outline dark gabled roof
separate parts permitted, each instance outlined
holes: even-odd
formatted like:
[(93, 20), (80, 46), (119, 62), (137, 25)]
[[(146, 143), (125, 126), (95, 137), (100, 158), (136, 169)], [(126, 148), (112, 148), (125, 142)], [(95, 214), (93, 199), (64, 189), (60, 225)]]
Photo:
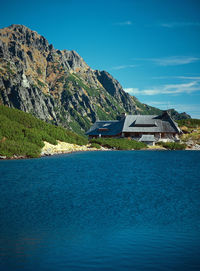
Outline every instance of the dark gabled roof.
[(123, 132), (153, 132), (151, 133), (160, 132), (170, 132), (175, 133), (180, 132), (180, 130), (176, 124), (171, 118), (169, 115), (164, 115), (164, 119), (163, 120), (163, 115), (159, 116), (153, 115), (127, 115), (125, 119), (125, 120), (123, 128)]
[(120, 134), (121, 132), (152, 133), (180, 133), (181, 131), (178, 126), (176, 122), (173, 121), (173, 120), (168, 113), (169, 112), (165, 112), (161, 115), (128, 115), (124, 118), (120, 120), (114, 121), (98, 121), (94, 123), (94, 124), (86, 134), (86, 135), (97, 136), (100, 134), (103, 136), (114, 136)]
[(86, 135), (91, 135), (95, 136), (96, 135), (98, 136), (100, 134), (104, 136), (114, 136), (120, 134), (122, 131), (124, 122), (124, 118), (123, 120), (111, 121), (96, 121), (92, 127), (86, 132)]
[(139, 140), (139, 141), (144, 142), (155, 142), (155, 138), (154, 135), (142, 135), (142, 136)]
[(140, 116), (136, 117), (135, 124), (137, 126), (150, 126), (148, 125), (156, 126), (156, 122), (155, 121), (154, 116), (150, 116), (150, 117), (143, 115), (145, 116)]
[(156, 117), (157, 116), (147, 115), (127, 115), (125, 119), (125, 120), (123, 128), (123, 132), (144, 132), (147, 130), (150, 132), (154, 132), (157, 127), (157, 123), (155, 123), (154, 117)]

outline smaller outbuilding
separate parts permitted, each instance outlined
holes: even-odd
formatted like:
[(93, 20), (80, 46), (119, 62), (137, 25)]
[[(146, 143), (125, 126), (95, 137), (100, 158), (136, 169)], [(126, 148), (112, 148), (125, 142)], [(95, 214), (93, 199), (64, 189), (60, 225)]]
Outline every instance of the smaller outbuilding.
[(148, 145), (153, 145), (154, 147), (155, 143), (155, 140), (156, 142), (154, 135), (142, 135), (142, 136), (139, 140), (139, 141), (147, 144)]

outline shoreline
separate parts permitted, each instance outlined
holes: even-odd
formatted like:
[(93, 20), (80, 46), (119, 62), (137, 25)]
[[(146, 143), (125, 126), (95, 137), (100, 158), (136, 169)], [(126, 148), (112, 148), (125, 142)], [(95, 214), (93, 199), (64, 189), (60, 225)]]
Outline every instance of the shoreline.
[(65, 154), (72, 154), (78, 152), (85, 152), (102, 151), (200, 151), (199, 149), (186, 148), (185, 150), (171, 150), (164, 148), (150, 148), (137, 150), (131, 149), (133, 150), (123, 150), (111, 149), (107, 149), (102, 147), (101, 149), (93, 148), (89, 148), (82, 150), (72, 150), (60, 151), (48, 153), (41, 153), (41, 156), (36, 158), (24, 156), (19, 156), (13, 155), (15, 156), (11, 157), (0, 156), (0, 161), (3, 160), (15, 160), (32, 159), (39, 159), (44, 157), (48, 157)]
[[(99, 148), (91, 147), (90, 144), (86, 145), (80, 145), (68, 143), (67, 142), (57, 141), (57, 145), (50, 144), (49, 142), (44, 141), (44, 146), (41, 150), (41, 155), (37, 158), (42, 158), (42, 157), (58, 155), (65, 154), (71, 154), (76, 152), (95, 151), (119, 151), (116, 149), (110, 149), (103, 147)], [(20, 156), (15, 155), (11, 157), (1, 156), (0, 155), (0, 160), (15, 160), (28, 159), (32, 159), (34, 158), (30, 157), (20, 155)], [(149, 146), (146, 148), (140, 150), (151, 151), (164, 151), (169, 150), (165, 148), (160, 146)], [(187, 146), (185, 150), (188, 151), (200, 151), (200, 147), (199, 145), (197, 146), (195, 145), (191, 147)]]
[(104, 151), (108, 149), (102, 147), (99, 149), (92, 147), (91, 148), (89, 144), (87, 145), (82, 145), (82, 146), (75, 144), (71, 144), (66, 142), (56, 141), (59, 143), (56, 145), (54, 145), (47, 142), (44, 142), (45, 146), (42, 148), (41, 153), (41, 157), (54, 155), (57, 154), (64, 154), (82, 151), (99, 151), (101, 150)]
[[(90, 147), (89, 145), (85, 145), (81, 146), (80, 145), (72, 144), (64, 142), (58, 141), (58, 144), (56, 145), (51, 144), (45, 141), (44, 142), (45, 146), (41, 149), (41, 153), (39, 157), (38, 157), (34, 159), (38, 159), (44, 157), (58, 155), (75, 153), (76, 152), (95, 151), (109, 151), (112, 149), (109, 149), (102, 147), (99, 149)], [(28, 159), (32, 159), (34, 158), (30, 157), (20, 155), (20, 156), (15, 155), (11, 157), (1, 156), (0, 155), (0, 160), (15, 160)]]

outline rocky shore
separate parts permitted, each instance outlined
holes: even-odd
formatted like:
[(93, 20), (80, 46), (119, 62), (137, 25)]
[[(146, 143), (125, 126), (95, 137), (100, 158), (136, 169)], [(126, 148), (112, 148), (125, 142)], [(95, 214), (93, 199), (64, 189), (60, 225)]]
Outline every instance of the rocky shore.
[(41, 156), (47, 156), (57, 154), (69, 153), (73, 152), (86, 151), (93, 151), (102, 150), (106, 150), (105, 148), (101, 147), (101, 149), (93, 148), (90, 147), (90, 145), (85, 145), (81, 146), (74, 144), (72, 144), (64, 142), (58, 141), (58, 144), (56, 145), (51, 144), (47, 142), (44, 142), (45, 146), (43, 147), (41, 152)]
[(198, 144), (194, 144), (190, 143), (192, 144), (187, 144), (187, 146), (186, 150), (195, 150), (199, 151), (200, 149), (200, 145)]

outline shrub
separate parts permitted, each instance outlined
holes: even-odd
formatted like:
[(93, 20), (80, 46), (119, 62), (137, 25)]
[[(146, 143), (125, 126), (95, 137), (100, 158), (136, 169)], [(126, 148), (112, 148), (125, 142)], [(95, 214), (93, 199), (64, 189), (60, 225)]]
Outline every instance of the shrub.
[[(44, 145), (43, 141), (46, 141), (52, 144), (56, 145), (58, 140), (70, 143), (81, 145), (86, 145), (88, 142), (87, 138), (83, 137), (61, 127), (46, 123), (43, 121), (36, 118), (30, 114), (21, 111), (16, 109), (12, 109), (5, 106), (0, 105), (0, 155), (4, 155), (9, 157), (15, 155), (21, 155), (29, 157), (38, 157), (41, 151), (41, 149)], [(1, 139), (5, 138), (5, 140)]]
[(89, 142), (94, 143), (96, 143), (104, 147), (120, 150), (133, 150), (131, 149), (138, 150), (144, 148), (145, 148), (148, 146), (144, 143), (133, 140), (129, 140), (124, 138), (116, 139), (118, 138), (95, 138), (97, 139), (93, 139)]
[(38, 146), (32, 143), (23, 141), (7, 140), (0, 142), (0, 155), (8, 157), (12, 157), (13, 155), (30, 157), (35, 158), (40, 156), (41, 148)]
[(38, 75), (42, 75), (42, 71), (40, 67), (38, 67), (37, 70)]
[(45, 87), (45, 84), (41, 81), (38, 79), (37, 82), (40, 87)]
[(90, 148), (95, 148), (100, 149), (101, 147), (99, 144), (95, 143), (91, 143), (90, 146)]
[(158, 142), (157, 144), (162, 146), (167, 149), (172, 150), (183, 150), (185, 149), (187, 145), (185, 144), (183, 144), (175, 142)]

